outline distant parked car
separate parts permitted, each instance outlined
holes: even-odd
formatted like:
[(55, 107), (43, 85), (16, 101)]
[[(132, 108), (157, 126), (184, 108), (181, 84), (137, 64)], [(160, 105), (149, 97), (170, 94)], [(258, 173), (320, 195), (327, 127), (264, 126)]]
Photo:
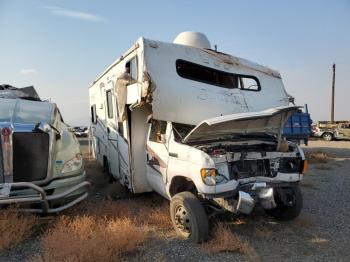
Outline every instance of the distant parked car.
[(88, 127), (74, 127), (73, 130), (75, 131), (73, 131), (76, 136), (79, 137), (88, 137), (89, 133), (89, 131)]
[(350, 121), (339, 121), (331, 123), (332, 122), (324, 121), (319, 121), (316, 126), (314, 130), (314, 136), (317, 137), (321, 137), (325, 140), (327, 141), (336, 140), (350, 140)]
[(0, 85), (0, 208), (9, 204), (19, 204), (27, 211), (39, 213), (56, 213), (72, 206), (86, 198), (89, 184), (86, 179), (81, 151), (77, 139), (64, 122), (56, 104), (40, 100), (34, 88), (17, 88), (10, 86)]

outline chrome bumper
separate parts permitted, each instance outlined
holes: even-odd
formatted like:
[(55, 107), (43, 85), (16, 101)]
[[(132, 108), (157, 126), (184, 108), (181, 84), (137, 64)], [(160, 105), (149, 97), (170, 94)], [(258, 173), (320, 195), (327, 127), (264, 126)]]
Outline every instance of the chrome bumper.
[(77, 191), (90, 186), (90, 184), (87, 180), (76, 185), (71, 187), (65, 191), (60, 193), (48, 196), (43, 188), (29, 182), (23, 182), (9, 183), (12, 189), (31, 189), (37, 192), (39, 195), (33, 196), (5, 197), (0, 196), (0, 205), (5, 204), (21, 204), (25, 203), (30, 204), (35, 204), (37, 203), (42, 205), (41, 209), (37, 208), (27, 209), (21, 209), (22, 211), (47, 214), (50, 213), (56, 213), (64, 210), (80, 202), (85, 199), (88, 195), (87, 191), (82, 195), (68, 203), (62, 206), (55, 208), (49, 208), (49, 202), (52, 201), (62, 199), (72, 194)]

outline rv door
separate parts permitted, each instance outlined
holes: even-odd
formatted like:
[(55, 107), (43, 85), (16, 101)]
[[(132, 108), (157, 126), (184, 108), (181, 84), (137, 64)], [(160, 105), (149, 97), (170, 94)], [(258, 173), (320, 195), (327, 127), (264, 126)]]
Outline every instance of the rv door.
[(113, 91), (113, 83), (109, 84), (112, 88), (106, 90), (106, 111), (107, 127), (108, 145), (107, 149), (108, 155), (108, 159), (110, 172), (115, 179), (120, 180), (121, 183), (128, 186), (129, 176), (129, 147), (127, 142), (124, 138), (121, 126), (123, 124), (118, 124), (118, 120), (117, 99)]

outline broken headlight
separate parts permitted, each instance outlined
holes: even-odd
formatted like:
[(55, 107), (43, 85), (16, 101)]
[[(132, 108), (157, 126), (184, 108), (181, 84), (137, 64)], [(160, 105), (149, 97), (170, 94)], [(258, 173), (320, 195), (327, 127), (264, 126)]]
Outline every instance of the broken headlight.
[(301, 162), (302, 161), (298, 158), (290, 158), (286, 157), (288, 158), (280, 158), (279, 161), (279, 169), (278, 171), (282, 173), (299, 173)]
[(63, 167), (61, 172), (64, 173), (62, 174), (68, 173), (81, 169), (83, 164), (83, 159), (81, 154), (77, 154), (74, 158), (66, 162)]

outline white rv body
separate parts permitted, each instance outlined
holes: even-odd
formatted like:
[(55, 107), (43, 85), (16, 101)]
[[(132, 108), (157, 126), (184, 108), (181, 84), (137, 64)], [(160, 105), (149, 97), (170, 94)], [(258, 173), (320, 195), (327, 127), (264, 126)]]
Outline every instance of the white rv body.
[[(186, 36), (177, 38), (176, 43), (168, 43), (140, 38), (131, 48), (96, 79), (89, 88), (92, 122), (93, 148), (96, 158), (112, 176), (135, 193), (154, 191), (171, 200), (175, 194), (182, 191), (194, 191), (203, 198), (213, 200), (218, 205), (230, 211), (250, 212), (251, 199), (243, 191), (239, 194), (238, 205), (235, 209), (227, 198), (238, 193), (234, 190), (243, 184), (252, 183), (254, 188), (270, 188), (265, 184), (291, 183), (298, 182), (302, 176), (300, 168), (295, 168), (290, 172), (279, 172), (278, 159), (297, 158), (304, 162), (304, 156), (300, 148), (293, 144), (287, 145), (287, 150), (279, 150), (282, 144), (281, 131), (286, 120), (298, 107), (289, 104), (290, 97), (285, 90), (279, 73), (266, 67), (258, 65), (243, 59), (204, 48), (209, 44), (200, 37), (192, 39), (190, 45), (186, 45)], [(242, 158), (249, 160), (270, 161), (268, 169), (275, 173), (271, 176), (264, 175), (232, 179), (229, 168)], [(235, 150), (230, 151), (229, 147), (242, 146), (250, 147), (260, 144), (271, 148), (265, 152), (250, 150), (243, 152)], [(267, 142), (261, 137), (240, 140), (234, 137), (231, 142), (229, 136), (233, 134), (240, 136), (249, 135), (253, 136), (259, 132), (277, 139)], [(222, 178), (212, 184), (203, 172), (213, 170)], [(176, 128), (185, 129), (190, 127), (190, 131), (183, 136)], [(193, 47), (198, 41), (202, 41), (200, 47)], [(222, 145), (225, 144), (225, 149), (215, 150)]]

